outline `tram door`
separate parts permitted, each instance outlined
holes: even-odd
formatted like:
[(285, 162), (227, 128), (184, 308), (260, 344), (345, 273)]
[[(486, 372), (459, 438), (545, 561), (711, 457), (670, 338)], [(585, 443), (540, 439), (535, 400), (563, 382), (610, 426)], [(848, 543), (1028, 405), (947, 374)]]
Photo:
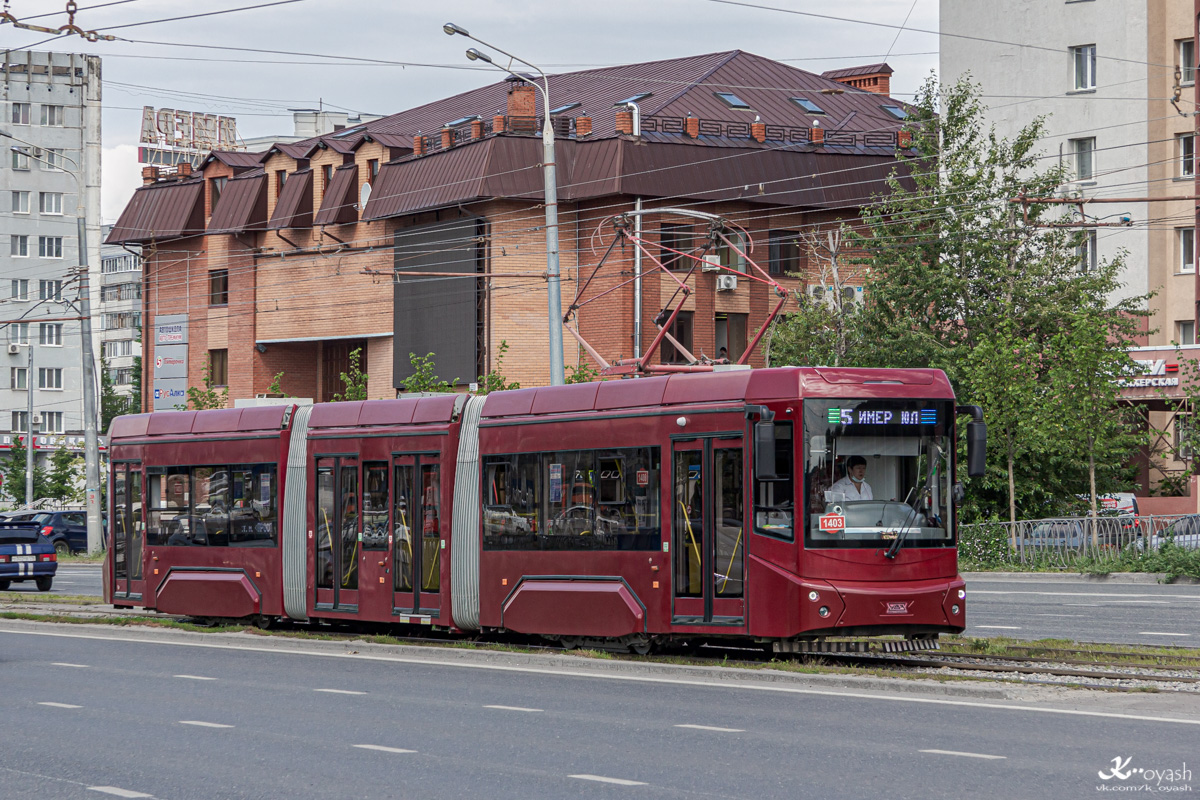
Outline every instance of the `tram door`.
[(675, 442), (673, 457), (672, 559), (673, 563), (673, 623), (680, 625), (698, 624), (745, 627), (745, 535), (744, 449), (742, 439), (713, 436)]
[(362, 532), (359, 558), (360, 570), (359, 613), (364, 619), (387, 620), (393, 611), (391, 568), (389, 556), (389, 500), (390, 466), (387, 461), (363, 461), (362, 466)]
[(440, 476), (437, 453), (398, 455), (394, 457), (393, 557), (394, 603), (397, 611), (436, 617), (439, 612), (442, 545), (442, 523), (440, 511)]
[(332, 456), (317, 458), (314, 557), (317, 607), (325, 609), (354, 613), (358, 611), (359, 567), (359, 554), (361, 550), (361, 518), (359, 507), (358, 463), (354, 456)]
[(144, 591), (143, 557), (144, 553), (144, 532), (141, 464), (132, 462), (114, 463), (112, 470), (112, 490), (113, 504), (110, 525), (111, 542), (106, 543), (113, 551), (113, 599), (140, 599)]

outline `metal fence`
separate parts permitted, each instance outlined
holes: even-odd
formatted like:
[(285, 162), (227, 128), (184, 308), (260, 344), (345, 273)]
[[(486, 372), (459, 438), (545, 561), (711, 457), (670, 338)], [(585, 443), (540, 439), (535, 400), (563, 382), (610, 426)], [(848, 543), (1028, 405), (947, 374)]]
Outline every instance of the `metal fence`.
[(1082, 560), (1093, 562), (1114, 561), (1131, 550), (1138, 551), (1156, 547), (1170, 526), (1187, 515), (1146, 515), (1136, 516), (1066, 517), (1010, 522), (989, 522), (959, 526), (959, 559), (968, 563), (994, 567), (1006, 565), (1068, 567)]

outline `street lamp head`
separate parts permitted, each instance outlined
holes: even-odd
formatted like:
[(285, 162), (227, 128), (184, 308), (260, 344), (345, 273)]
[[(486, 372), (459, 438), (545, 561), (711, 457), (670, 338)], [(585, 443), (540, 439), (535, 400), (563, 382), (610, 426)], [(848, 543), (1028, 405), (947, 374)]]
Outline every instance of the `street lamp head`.
[(480, 60), (489, 63), (493, 63), (491, 57), (474, 48), (471, 48), (466, 51), (467, 58), (472, 61)]
[(467, 30), (453, 23), (447, 23), (443, 25), (443, 31), (448, 35), (452, 36), (457, 34), (466, 36), (470, 36)]

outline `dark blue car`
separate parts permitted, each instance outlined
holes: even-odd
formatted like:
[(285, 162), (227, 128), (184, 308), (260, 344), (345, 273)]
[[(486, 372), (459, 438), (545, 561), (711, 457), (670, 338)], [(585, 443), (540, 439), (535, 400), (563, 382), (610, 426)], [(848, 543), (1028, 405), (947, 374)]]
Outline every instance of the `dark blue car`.
[(34, 580), (39, 591), (50, 592), (57, 567), (57, 556), (54, 545), (45, 537), (40, 534), (41, 525), (31, 521), (0, 521), (0, 591), (9, 589), (11, 583)]

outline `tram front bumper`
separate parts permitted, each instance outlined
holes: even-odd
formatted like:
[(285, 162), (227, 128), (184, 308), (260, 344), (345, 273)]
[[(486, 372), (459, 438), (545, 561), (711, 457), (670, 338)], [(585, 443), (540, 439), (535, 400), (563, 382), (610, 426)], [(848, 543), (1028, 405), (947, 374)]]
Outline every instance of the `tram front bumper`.
[[(966, 628), (965, 580), (957, 576), (952, 579), (943, 578), (915, 581), (893, 582), (821, 581), (828, 587), (825, 592), (810, 590), (804, 602), (816, 609), (806, 609), (805, 619), (816, 623), (812, 627), (847, 633), (871, 632), (936, 632), (959, 633)], [(818, 600), (812, 600), (813, 593), (818, 594)], [(837, 597), (830, 596), (830, 588)]]

